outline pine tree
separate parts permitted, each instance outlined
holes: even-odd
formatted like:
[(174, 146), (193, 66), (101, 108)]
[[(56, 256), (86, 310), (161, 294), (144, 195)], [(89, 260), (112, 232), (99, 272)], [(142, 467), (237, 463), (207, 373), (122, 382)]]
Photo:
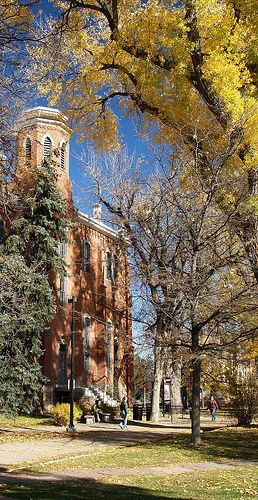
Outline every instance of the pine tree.
[(45, 162), (42, 166), (33, 172), (32, 177), (33, 182), (25, 198), (21, 199), (21, 193), (13, 192), (11, 198), (19, 201), (16, 215), (10, 226), (10, 230), (0, 245), (0, 277), (2, 285), (0, 295), (0, 411), (10, 416), (16, 416), (18, 411), (29, 413), (40, 407), (40, 392), (44, 379), (40, 365), (40, 357), (42, 353), (41, 342), (41, 337), (46, 326), (53, 317), (55, 309), (54, 304), (54, 297), (49, 279), (49, 272), (56, 269), (63, 275), (65, 271), (65, 264), (59, 252), (60, 241), (66, 241), (68, 226), (66, 203), (62, 198), (56, 186), (56, 176), (54, 168), (50, 163)]

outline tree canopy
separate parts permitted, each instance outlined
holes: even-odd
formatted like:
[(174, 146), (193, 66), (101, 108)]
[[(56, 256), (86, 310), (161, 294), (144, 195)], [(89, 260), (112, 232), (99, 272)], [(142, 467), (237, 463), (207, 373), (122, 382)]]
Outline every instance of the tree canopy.
[(221, 188), (218, 192), (216, 200), (226, 208), (225, 199), (234, 204), (239, 184), (247, 190), (248, 198), (234, 221), (235, 229), (245, 246), (246, 252), (255, 275), (258, 281), (257, 208), (258, 113), (257, 101), (258, 48), (258, 15), (255, 0), (188, 0), (177, 2), (162, 0), (104, 0), (81, 1), (77, 0), (52, 1), (58, 14), (53, 18), (38, 25), (38, 37), (46, 36), (47, 44), (41, 43), (33, 51), (34, 62), (32, 66), (41, 94), (48, 95), (52, 105), (63, 105), (82, 135), (94, 141), (101, 150), (117, 146), (118, 119), (112, 104), (115, 99), (126, 113), (141, 115), (143, 124), (158, 142), (168, 143), (198, 161), (200, 174), (204, 180), (210, 175), (215, 150), (218, 154), (216, 160), (227, 166), (227, 177), (232, 186), (228, 194)]
[(55, 302), (52, 285), (49, 280), (49, 273), (56, 270), (65, 274), (65, 264), (59, 252), (60, 241), (66, 241), (69, 224), (66, 215), (66, 202), (62, 198), (56, 187), (56, 175), (54, 167), (50, 163), (44, 162), (42, 166), (31, 173), (33, 181), (26, 194), (20, 191), (19, 186), (12, 186), (8, 207), (10, 219), (10, 227), (0, 244), (0, 277), (1, 281), (0, 304), (0, 411), (8, 415), (15, 416), (18, 411), (31, 412), (40, 408), (40, 400), (42, 385), (44, 380), (40, 363), (42, 335), (53, 317), (55, 310)]

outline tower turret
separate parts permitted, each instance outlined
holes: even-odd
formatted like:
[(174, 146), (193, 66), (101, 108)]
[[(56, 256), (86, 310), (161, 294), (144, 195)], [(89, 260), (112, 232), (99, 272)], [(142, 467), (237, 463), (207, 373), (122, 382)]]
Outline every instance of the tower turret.
[(17, 176), (23, 175), (25, 171), (35, 168), (40, 167), (44, 159), (46, 160), (50, 159), (54, 162), (58, 175), (58, 185), (61, 192), (66, 198), (71, 199), (71, 187), (69, 177), (69, 144), (71, 136), (73, 133), (67, 124), (68, 119), (60, 110), (52, 108), (42, 107), (36, 107), (26, 110), (23, 114), (17, 125)]

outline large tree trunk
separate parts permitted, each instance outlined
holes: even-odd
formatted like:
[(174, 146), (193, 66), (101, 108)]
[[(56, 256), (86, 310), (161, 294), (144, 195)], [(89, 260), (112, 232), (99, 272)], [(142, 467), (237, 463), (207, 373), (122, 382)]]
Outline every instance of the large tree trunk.
[[(252, 268), (255, 278), (258, 284), (258, 218), (256, 214), (254, 214), (246, 219), (241, 218), (240, 225), (240, 232), (239, 229), (239, 224), (236, 224), (236, 232), (238, 232), (238, 235), (242, 241), (248, 258)], [(248, 176), (248, 190), (250, 195), (257, 197), (258, 191), (258, 168), (249, 171)]]
[(193, 355), (192, 364), (192, 405), (191, 420), (192, 438), (192, 442), (194, 446), (198, 446), (201, 442), (200, 421), (200, 388), (201, 366), (201, 361), (198, 350), (199, 340), (199, 331), (194, 331), (193, 329), (192, 336)]
[(163, 373), (163, 356), (162, 347), (158, 346), (156, 341), (154, 349), (154, 380), (153, 384), (152, 403), (152, 408), (151, 413), (150, 420), (154, 422), (159, 422), (159, 411), (160, 391)]
[(181, 387), (181, 379), (182, 361), (182, 357), (178, 349), (174, 350), (168, 349), (165, 357), (166, 361), (164, 369), (164, 376), (171, 379), (171, 398), (172, 406), (178, 408), (182, 408)]
[(173, 354), (173, 357), (171, 371), (171, 381), (172, 381), (171, 385), (172, 395), (172, 406), (178, 409), (181, 409), (182, 405), (181, 390), (181, 378), (182, 362), (182, 358), (178, 351), (177, 352)]
[(192, 351), (193, 355), (192, 362), (192, 409), (191, 413), (192, 435), (192, 442), (194, 446), (198, 446), (201, 442), (200, 412), (200, 391), (201, 369), (201, 362), (199, 348), (199, 337), (200, 333), (198, 329), (193, 328), (192, 333)]
[(193, 445), (197, 446), (201, 443), (200, 422), (200, 383), (201, 365), (201, 361), (198, 357), (194, 357), (192, 364), (192, 371), (193, 369), (192, 378), (193, 376), (192, 385), (192, 416), (191, 420), (192, 436), (192, 441)]

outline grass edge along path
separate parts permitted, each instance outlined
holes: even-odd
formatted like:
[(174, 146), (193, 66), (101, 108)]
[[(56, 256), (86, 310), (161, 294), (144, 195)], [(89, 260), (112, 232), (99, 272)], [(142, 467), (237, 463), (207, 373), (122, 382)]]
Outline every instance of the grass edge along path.
[(155, 467), (158, 463), (164, 466), (189, 464), (194, 463), (226, 462), (230, 460), (256, 460), (258, 445), (258, 429), (229, 430), (206, 432), (201, 446), (196, 448), (192, 447), (187, 436), (183, 434), (172, 434), (163, 439), (153, 441), (144, 439), (138, 442), (123, 443), (106, 446), (102, 444), (97, 446), (92, 441), (92, 447), (88, 447), (84, 452), (80, 449), (79, 453), (73, 453), (34, 460), (8, 468), (11, 470), (15, 468), (28, 469), (34, 473), (61, 472), (78, 469), (89, 469), (118, 468), (125, 465), (129, 469), (137, 469), (145, 467)]
[(41, 475), (27, 478), (13, 477), (4, 478), (0, 486), (0, 494), (5, 494), (4, 498), (19, 498), (19, 500), (41, 500), (46, 499), (50, 500), (86, 498), (90, 500), (100, 499), (111, 500), (138, 500), (144, 500), (173, 498), (179, 500), (188, 499), (195, 499), (200, 500), (210, 498), (214, 500), (243, 500), (251, 496), (258, 496), (257, 483), (257, 467), (252, 467), (245, 462), (241, 468), (235, 464), (232, 469), (232, 464), (220, 464), (223, 468), (218, 475), (218, 470), (210, 470), (209, 464), (204, 464), (205, 470), (192, 469), (188, 468), (183, 473), (164, 471), (162, 476), (155, 474), (147, 476), (139, 472), (135, 475), (130, 475), (120, 476), (109, 476), (105, 475), (101, 478), (82, 478), (69, 477), (63, 478), (52, 475), (52, 479), (48, 478), (43, 479)]

